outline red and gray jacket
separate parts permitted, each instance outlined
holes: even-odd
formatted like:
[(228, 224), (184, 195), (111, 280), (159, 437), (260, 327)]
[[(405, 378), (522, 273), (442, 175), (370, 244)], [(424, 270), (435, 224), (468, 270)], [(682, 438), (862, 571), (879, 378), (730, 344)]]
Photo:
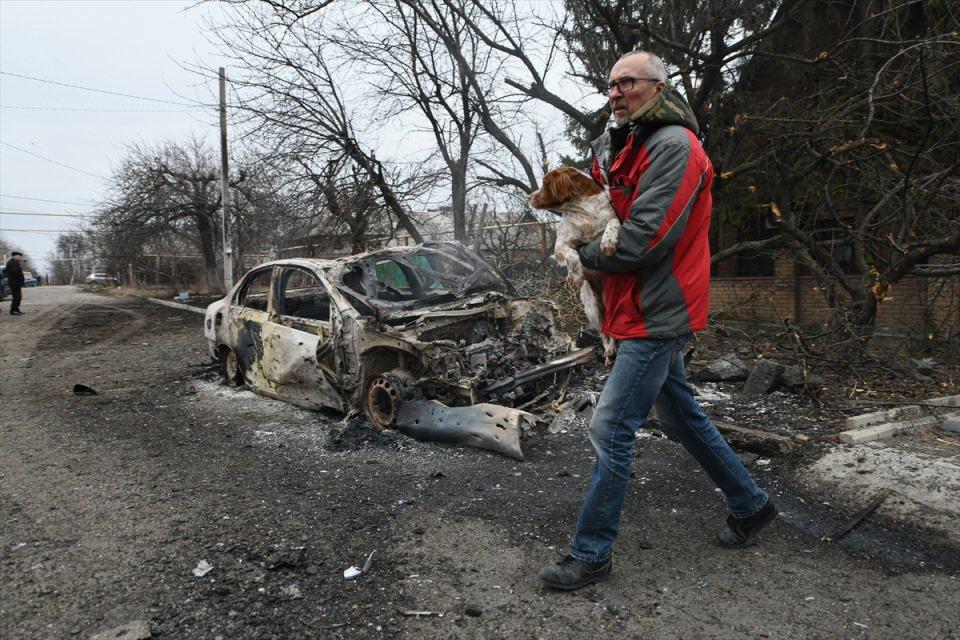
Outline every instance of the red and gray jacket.
[(621, 222), (618, 249), (609, 258), (600, 251), (599, 238), (578, 248), (582, 265), (604, 273), (604, 333), (618, 340), (637, 338), (666, 338), (686, 335), (706, 328), (709, 301), (710, 267), (709, 230), (712, 202), (713, 168), (696, 134), (697, 123), (685, 100), (670, 87), (636, 113), (626, 125), (610, 129), (592, 143), (595, 157), (591, 172), (597, 182), (608, 189), (610, 201)]

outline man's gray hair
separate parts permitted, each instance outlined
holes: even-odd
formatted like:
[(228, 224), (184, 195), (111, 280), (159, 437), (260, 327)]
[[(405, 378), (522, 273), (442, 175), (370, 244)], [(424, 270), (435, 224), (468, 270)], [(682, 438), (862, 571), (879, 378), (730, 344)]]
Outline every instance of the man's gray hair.
[(618, 61), (630, 57), (637, 55), (642, 55), (646, 57), (646, 64), (651, 77), (659, 80), (665, 82), (667, 81), (667, 73), (665, 65), (660, 57), (652, 53), (645, 51), (639, 50), (629, 52), (620, 57)]

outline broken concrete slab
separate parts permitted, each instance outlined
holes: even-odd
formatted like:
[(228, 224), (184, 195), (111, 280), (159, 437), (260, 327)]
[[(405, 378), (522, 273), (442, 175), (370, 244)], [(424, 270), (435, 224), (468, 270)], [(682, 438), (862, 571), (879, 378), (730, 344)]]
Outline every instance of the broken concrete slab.
[(715, 425), (731, 445), (735, 448), (768, 456), (784, 455), (795, 451), (798, 447), (798, 443), (785, 436), (764, 431), (739, 426), (714, 420)]
[(960, 407), (960, 395), (953, 395), (951, 396), (946, 396), (928, 399), (924, 401), (924, 405), (933, 405), (947, 407)]
[(903, 434), (915, 432), (922, 428), (931, 427), (940, 423), (942, 419), (940, 416), (926, 416), (916, 419), (907, 421), (886, 423), (845, 431), (839, 434), (840, 441), (846, 444), (857, 444), (874, 441), (886, 440)]
[(960, 433), (960, 417), (953, 417), (943, 420), (939, 425), (941, 429), (951, 432), (956, 433)]
[(754, 367), (751, 371), (742, 390), (743, 394), (749, 396), (757, 396), (770, 393), (778, 388), (782, 383), (785, 366), (772, 360), (761, 359)]
[(954, 395), (932, 398), (928, 399), (917, 405), (907, 405), (887, 410), (878, 411), (851, 417), (846, 419), (844, 425), (847, 430), (853, 430), (879, 424), (917, 420), (930, 415), (943, 417), (948, 415), (949, 409), (960, 406), (960, 395)]
[(146, 640), (152, 637), (150, 627), (148, 621), (138, 620), (96, 634), (91, 636), (90, 640)]
[(909, 405), (887, 410), (879, 411), (852, 417), (846, 419), (844, 425), (847, 430), (856, 429), (878, 424), (882, 424), (890, 422), (910, 420), (919, 418), (923, 416), (923, 410), (918, 405)]
[(739, 359), (735, 353), (730, 353), (708, 364), (702, 369), (692, 375), (690, 380), (694, 382), (702, 382), (741, 381), (746, 380), (749, 374), (749, 368)]
[(808, 372), (805, 379), (803, 369), (798, 365), (790, 365), (784, 371), (782, 377), (783, 385), (792, 390), (800, 390), (805, 387), (815, 389), (819, 389), (826, 385), (825, 379), (814, 373)]

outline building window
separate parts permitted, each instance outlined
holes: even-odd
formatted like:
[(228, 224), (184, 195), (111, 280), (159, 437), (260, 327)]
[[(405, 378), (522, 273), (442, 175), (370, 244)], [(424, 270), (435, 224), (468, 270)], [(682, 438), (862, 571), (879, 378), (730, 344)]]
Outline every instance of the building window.
[[(742, 277), (771, 277), (775, 275), (773, 253), (769, 250), (748, 249), (740, 252), (735, 256), (735, 275)], [(737, 242), (764, 240), (774, 236), (776, 231), (767, 227), (764, 216), (746, 218), (737, 231)]]

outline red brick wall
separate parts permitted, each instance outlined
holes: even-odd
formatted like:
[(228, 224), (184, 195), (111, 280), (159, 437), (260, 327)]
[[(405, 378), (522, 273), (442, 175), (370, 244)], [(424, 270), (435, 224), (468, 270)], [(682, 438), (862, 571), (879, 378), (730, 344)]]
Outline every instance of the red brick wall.
[[(739, 319), (750, 319), (779, 324), (786, 318), (798, 323), (824, 322), (830, 314), (825, 299), (812, 277), (798, 277), (794, 289), (793, 261), (777, 260), (775, 277), (713, 277), (711, 285), (711, 312), (720, 312)], [(960, 329), (960, 281), (955, 278), (929, 278), (907, 277), (892, 287), (888, 298), (879, 306), (877, 330), (914, 335), (920, 337), (932, 334), (940, 339), (955, 336)]]

